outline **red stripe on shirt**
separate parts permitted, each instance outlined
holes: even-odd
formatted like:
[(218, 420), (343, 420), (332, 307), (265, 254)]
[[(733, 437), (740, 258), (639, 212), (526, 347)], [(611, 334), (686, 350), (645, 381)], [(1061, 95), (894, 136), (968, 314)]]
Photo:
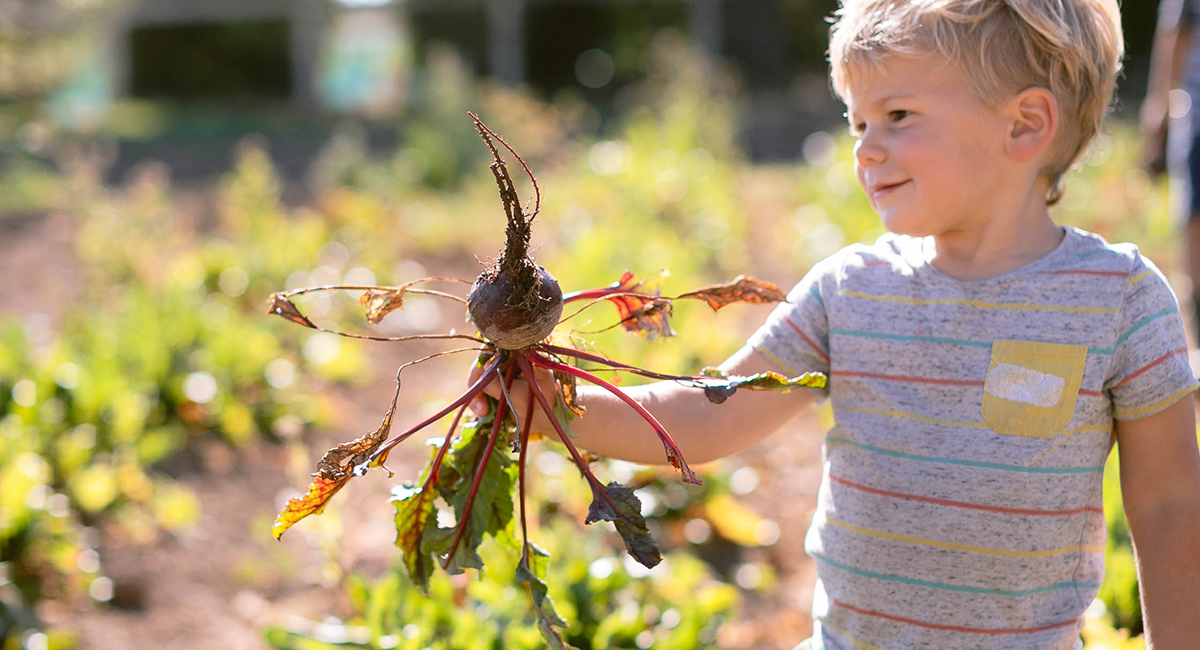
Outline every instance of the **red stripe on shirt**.
[(859, 490), (878, 495), (937, 504), (1009, 514), (1015, 514), (1041, 516), (1057, 516), (1077, 514), (1084, 512), (1093, 512), (1103, 514), (1103, 509), (1094, 507), (1084, 507), (1066, 510), (1045, 510), (1023, 509), (989, 506), (896, 492), (888, 491), (862, 485), (830, 474), (830, 480)]
[(1187, 352), (1187, 348), (1182, 348), (1169, 352), (1130, 374), (1113, 386), (1115, 387), (1120, 386), (1140, 375), (1173, 356)]
[(997, 629), (979, 628), (934, 624), (877, 612), (856, 607), (832, 598), (831, 602), (835, 605), (860, 614), (913, 625), (930, 629), (970, 633), (999, 635), (1033, 633), (1078, 624), (1078, 619), (1072, 619), (1056, 623), (1030, 628), (1005, 628)]
[[(829, 376), (864, 377), (878, 379), (915, 383), (924, 383), (940, 385), (971, 386), (984, 386), (984, 381), (957, 380), (920, 377), (890, 375), (878, 373), (845, 371), (831, 371)], [(1077, 392), (1081, 395), (1097, 397), (1101, 395), (1101, 391), (1091, 391), (1081, 389)]]
[(785, 317), (784, 320), (805, 342), (809, 344), (816, 353), (828, 364), (830, 360), (827, 354), (818, 347), (815, 342), (810, 339), (796, 324), (789, 319)]
[(889, 265), (892, 263), (887, 260), (877, 260), (870, 262), (865, 263), (861, 266), (866, 267), (870, 267), (884, 265)]

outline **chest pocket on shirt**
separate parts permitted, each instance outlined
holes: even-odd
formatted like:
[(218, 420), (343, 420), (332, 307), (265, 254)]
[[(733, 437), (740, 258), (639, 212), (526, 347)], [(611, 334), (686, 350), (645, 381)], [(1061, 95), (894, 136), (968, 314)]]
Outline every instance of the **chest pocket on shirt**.
[(998, 340), (993, 343), (991, 358), (983, 389), (982, 414), (987, 424), (997, 433), (1027, 437), (1050, 438), (1060, 433), (1071, 418), (1077, 399), (1087, 354), (1087, 346), (1006, 340)]

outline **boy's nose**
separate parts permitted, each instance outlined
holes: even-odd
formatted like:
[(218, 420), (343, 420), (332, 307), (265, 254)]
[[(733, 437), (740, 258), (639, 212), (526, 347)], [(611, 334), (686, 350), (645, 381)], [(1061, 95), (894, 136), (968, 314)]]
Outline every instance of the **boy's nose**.
[(883, 148), (877, 145), (865, 135), (859, 138), (855, 143), (853, 151), (857, 164), (862, 167), (866, 167), (883, 162), (886, 158), (886, 153)]

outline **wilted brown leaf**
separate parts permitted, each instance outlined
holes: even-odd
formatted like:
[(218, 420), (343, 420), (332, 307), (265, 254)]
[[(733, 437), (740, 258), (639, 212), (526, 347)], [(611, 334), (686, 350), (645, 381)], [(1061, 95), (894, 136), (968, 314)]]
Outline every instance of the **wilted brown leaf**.
[(774, 284), (745, 275), (739, 275), (733, 281), (726, 283), (706, 286), (694, 291), (682, 294), (677, 299), (690, 298), (704, 300), (715, 312), (723, 307), (736, 302), (744, 302), (755, 304), (782, 302), (786, 300), (786, 293)]
[(312, 321), (302, 314), (291, 300), (282, 293), (277, 292), (271, 295), (269, 299), (269, 306), (268, 313), (278, 315), (290, 321), (310, 328), (317, 329), (317, 327)]
[(669, 318), (672, 314), (671, 300), (664, 298), (656, 298), (646, 302), (628, 314), (623, 314), (620, 324), (627, 331), (646, 335), (652, 339), (658, 336), (669, 338), (675, 336), (675, 331), (670, 327)]
[(369, 289), (360, 296), (360, 303), (366, 307), (366, 319), (370, 324), (379, 324), (387, 314), (403, 308), (404, 287), (394, 289)]
[(658, 335), (669, 337), (674, 335), (667, 321), (670, 311), (670, 300), (661, 298), (658, 286), (667, 276), (666, 272), (644, 281), (639, 281), (633, 273), (625, 271), (617, 282), (601, 291), (609, 295), (603, 297), (615, 306), (620, 318), (619, 324), (627, 331), (647, 334), (652, 338)]
[(559, 373), (555, 375), (560, 400), (569, 410), (577, 416), (583, 416), (586, 410), (577, 400), (577, 395), (576, 388), (577, 382), (574, 376), (563, 373)]

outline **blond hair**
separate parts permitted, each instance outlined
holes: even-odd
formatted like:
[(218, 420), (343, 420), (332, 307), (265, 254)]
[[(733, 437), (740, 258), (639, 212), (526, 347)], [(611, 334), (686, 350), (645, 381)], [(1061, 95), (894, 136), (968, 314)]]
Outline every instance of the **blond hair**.
[(856, 72), (888, 55), (922, 58), (936, 55), (961, 69), (974, 83), (982, 101), (995, 107), (1004, 99), (1030, 87), (1044, 87), (1052, 93), (1058, 103), (1060, 119), (1051, 158), (1042, 172), (1051, 180), (1046, 203), (1056, 203), (1063, 193), (1063, 176), (1081, 156), (1098, 133), (1112, 97), (1124, 50), (1118, 0), (843, 0), (831, 28), (829, 57), (833, 90), (845, 99)]

